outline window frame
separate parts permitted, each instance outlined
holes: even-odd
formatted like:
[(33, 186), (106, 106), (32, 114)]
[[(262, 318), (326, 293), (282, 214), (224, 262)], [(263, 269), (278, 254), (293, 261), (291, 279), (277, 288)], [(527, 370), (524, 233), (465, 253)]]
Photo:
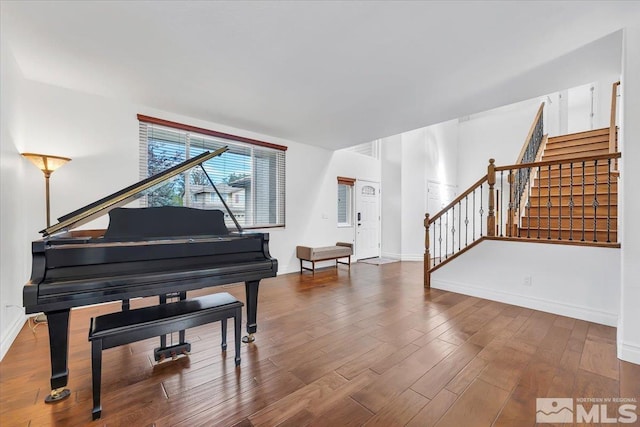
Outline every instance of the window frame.
[[(282, 155), (275, 154), (274, 165), (267, 169), (275, 174), (273, 181), (269, 180), (270, 192), (275, 193), (274, 201), (269, 203), (275, 203), (275, 223), (256, 223), (257, 216), (247, 225), (242, 225), (242, 229), (286, 228), (286, 151), (288, 147), (263, 141), (202, 128), (139, 114), (137, 114), (140, 130), (139, 140), (140, 152), (140, 169), (141, 179), (150, 176), (148, 172), (149, 164), (148, 152), (149, 148), (149, 127), (165, 128), (173, 132), (184, 132), (185, 139), (179, 143), (184, 144), (184, 153), (186, 158), (190, 158), (191, 139), (211, 137), (228, 145), (232, 151), (234, 147), (241, 150), (248, 149), (250, 153), (249, 158), (251, 163), (255, 163), (257, 159), (267, 156), (273, 156), (274, 150), (283, 152)], [(252, 206), (251, 210), (254, 216), (259, 213), (255, 208), (256, 203), (254, 194), (251, 201)], [(253, 194), (257, 191), (257, 186), (254, 182), (257, 173), (254, 169), (252, 177)], [(185, 179), (185, 191), (191, 184), (189, 179)], [(185, 206), (189, 206), (188, 202)]]
[[(356, 180), (354, 178), (340, 177), (337, 178), (337, 192), (337, 228), (349, 228), (353, 227), (354, 221), (354, 185)], [(341, 213), (340, 211), (341, 207), (340, 200), (340, 190), (343, 186), (345, 190), (345, 213), (346, 222), (340, 222)]]

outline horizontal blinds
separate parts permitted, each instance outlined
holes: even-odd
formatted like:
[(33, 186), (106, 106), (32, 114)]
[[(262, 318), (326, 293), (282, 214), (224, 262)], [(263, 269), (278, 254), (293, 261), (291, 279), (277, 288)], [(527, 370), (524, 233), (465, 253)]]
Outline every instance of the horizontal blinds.
[[(148, 206), (184, 206), (202, 209), (218, 209), (224, 212), (228, 228), (235, 228), (233, 221), (227, 213), (220, 196), (227, 205), (243, 228), (255, 228), (285, 226), (285, 150), (242, 142), (180, 129), (175, 129), (140, 121), (140, 173), (142, 179), (166, 169), (188, 158), (194, 157), (206, 151), (213, 151), (224, 146), (228, 147), (228, 151), (183, 174), (168, 182), (153, 189), (145, 195), (142, 204)], [(220, 194), (210, 184), (209, 177)]]

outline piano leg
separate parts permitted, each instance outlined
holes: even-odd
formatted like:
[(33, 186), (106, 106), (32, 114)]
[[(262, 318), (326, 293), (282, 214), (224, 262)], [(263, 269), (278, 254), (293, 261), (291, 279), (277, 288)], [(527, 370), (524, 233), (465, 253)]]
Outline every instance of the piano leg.
[(68, 366), (67, 368), (68, 350), (69, 316), (71, 310), (67, 309), (62, 311), (46, 312), (48, 324), (50, 347), (51, 369), (51, 394), (45, 398), (45, 403), (52, 403), (60, 401), (70, 396), (70, 389), (63, 388), (67, 385), (68, 377)]
[(242, 338), (243, 343), (250, 343), (255, 341), (254, 333), (257, 331), (257, 309), (259, 281), (249, 281), (245, 282), (246, 301), (247, 319), (246, 328), (248, 335)]

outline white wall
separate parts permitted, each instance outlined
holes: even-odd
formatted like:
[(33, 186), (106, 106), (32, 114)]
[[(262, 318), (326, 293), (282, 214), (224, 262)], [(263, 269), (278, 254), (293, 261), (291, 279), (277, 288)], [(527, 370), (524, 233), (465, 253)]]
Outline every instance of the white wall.
[(383, 139), (381, 143), (381, 163), (383, 192), (382, 197), (382, 255), (389, 258), (419, 261), (423, 259), (425, 231), (423, 225), (424, 216), (426, 212), (427, 188), (427, 181), (435, 181), (445, 184), (455, 185), (455, 181), (458, 157), (457, 120), (455, 120), (404, 133), (393, 137)]
[(402, 142), (401, 135), (394, 136), (382, 139), (380, 143), (381, 159), (381, 224), (381, 256), (394, 259), (401, 259), (401, 248), (402, 240), (401, 236), (400, 223), (402, 219), (402, 199), (401, 195), (402, 181), (401, 177), (402, 159)]
[[(133, 104), (124, 100), (105, 98), (23, 79), (4, 45), (2, 52), (2, 240), (2, 286), (1, 333), (3, 356), (25, 319), (22, 308), (22, 288), (29, 279), (31, 264), (31, 241), (41, 238), (38, 231), (45, 227), (43, 174), (18, 154), (25, 151), (69, 156), (72, 161), (54, 173), (51, 179), (51, 212), (52, 220), (116, 191), (139, 180), (139, 166), (138, 113), (288, 146), (286, 185), (286, 228), (269, 230), (271, 255), (279, 260), (279, 274), (296, 271), (300, 268), (295, 253), (295, 245), (326, 245), (341, 241), (353, 241), (353, 228), (337, 228), (337, 175), (380, 182), (379, 160), (349, 151), (334, 152), (295, 142), (271, 137)], [(104, 218), (87, 224), (83, 228), (105, 228), (108, 221)]]
[[(0, 359), (4, 356), (24, 322), (24, 311), (22, 307), (22, 285), (28, 280), (30, 265), (30, 247), (25, 238), (27, 224), (33, 224), (32, 219), (36, 213), (44, 216), (44, 205), (32, 206), (35, 195), (44, 200), (44, 176), (21, 156), (17, 141), (21, 139), (21, 107), (23, 79), (14, 58), (0, 39), (0, 77), (2, 93), (0, 97), (0, 275)], [(27, 193), (23, 191), (25, 184), (32, 185), (32, 191)]]
[(621, 248), (621, 293), (620, 297), (621, 311), (618, 326), (618, 357), (624, 360), (640, 364), (640, 222), (638, 216), (640, 209), (637, 186), (640, 181), (640, 169), (638, 165), (640, 159), (640, 80), (640, 23), (625, 29), (623, 43), (623, 73), (621, 81), (622, 102), (620, 144), (622, 154), (621, 167), (620, 194), (623, 201), (620, 207)]
[(462, 192), (487, 173), (489, 158), (494, 158), (497, 165), (508, 165), (516, 163), (518, 157), (542, 99), (532, 99), (470, 116), (467, 120), (461, 121), (459, 125), (459, 151), (457, 184)]
[[(462, 293), (612, 326), (616, 326), (619, 313), (620, 251), (616, 249), (518, 242), (485, 241), (434, 272), (431, 278), (431, 287)], [(524, 286), (525, 276), (530, 276), (532, 285)]]

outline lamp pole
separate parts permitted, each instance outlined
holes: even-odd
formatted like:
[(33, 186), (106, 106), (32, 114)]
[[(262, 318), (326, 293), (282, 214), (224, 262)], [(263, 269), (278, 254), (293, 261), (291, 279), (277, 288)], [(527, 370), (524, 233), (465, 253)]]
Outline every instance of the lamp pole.
[(46, 224), (47, 228), (50, 227), (50, 187), (49, 183), (51, 174), (51, 171), (47, 170), (43, 171), (45, 178), (45, 189), (46, 211)]

